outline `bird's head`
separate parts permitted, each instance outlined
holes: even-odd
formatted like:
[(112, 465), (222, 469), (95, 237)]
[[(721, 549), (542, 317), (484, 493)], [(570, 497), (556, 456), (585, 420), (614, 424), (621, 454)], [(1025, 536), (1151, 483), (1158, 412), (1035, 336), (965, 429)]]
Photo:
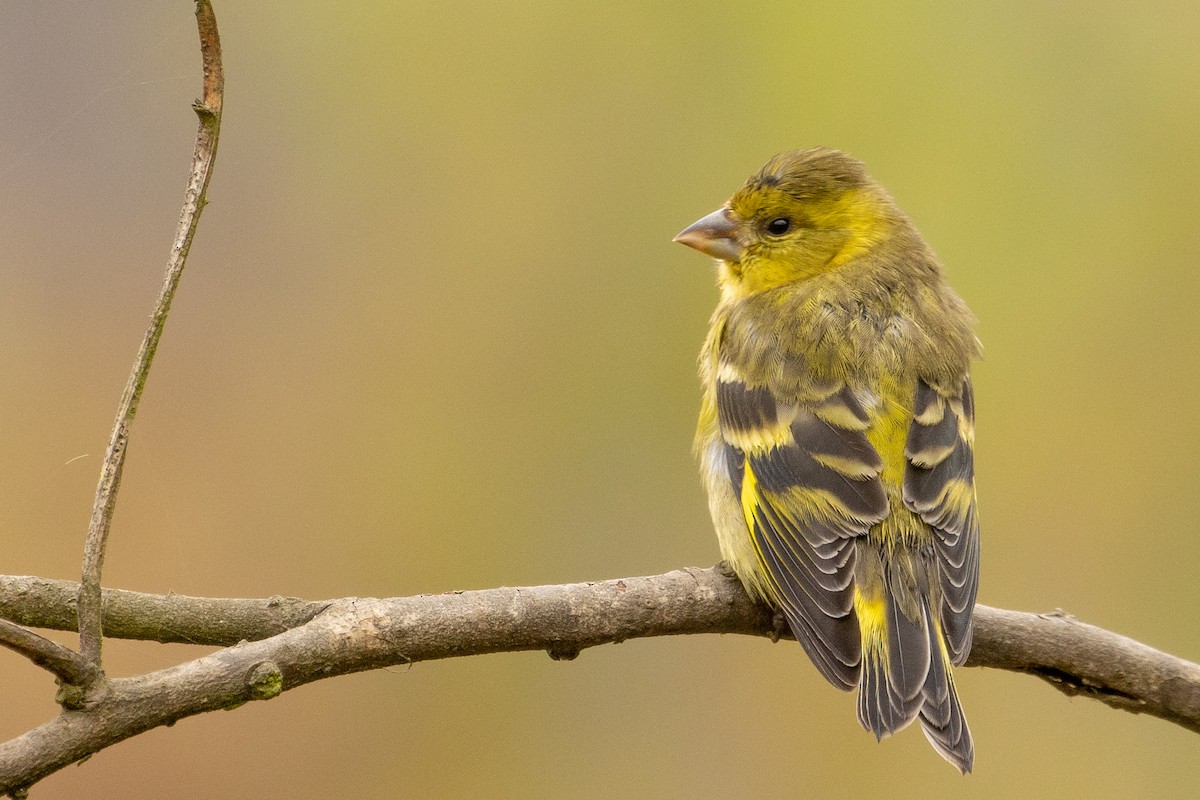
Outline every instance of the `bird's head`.
[(842, 266), (889, 237), (901, 216), (886, 191), (868, 176), (860, 162), (839, 151), (822, 147), (785, 153), (771, 159), (738, 190), (725, 205), (680, 232), (674, 239), (719, 260), (720, 283), (726, 296), (738, 297), (789, 283), (805, 280)]

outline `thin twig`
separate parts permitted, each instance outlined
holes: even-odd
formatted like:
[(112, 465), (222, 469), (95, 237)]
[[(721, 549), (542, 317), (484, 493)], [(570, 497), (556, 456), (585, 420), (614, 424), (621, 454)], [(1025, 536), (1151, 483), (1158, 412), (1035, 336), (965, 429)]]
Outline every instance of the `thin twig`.
[[(557, 660), (569, 660), (588, 647), (645, 637), (705, 633), (729, 633), (770, 636), (774, 628), (770, 612), (750, 600), (736, 579), (718, 569), (686, 569), (659, 575), (577, 584), (495, 589), (389, 599), (351, 598), (307, 606), (284, 602), (309, 620), (288, 631), (272, 635), (277, 619), (261, 619), (275, 601), (223, 600), (110, 592), (105, 617), (137, 606), (161, 608), (164, 618), (141, 620), (138, 629), (172, 628), (178, 641), (193, 627), (198, 638), (213, 633), (204, 620), (225, 606), (231, 616), (249, 612), (260, 616), (262, 641), (233, 643), (233, 637), (258, 638), (243, 624), (227, 631), (231, 646), (190, 662), (134, 678), (112, 679), (86, 711), (69, 711), (0, 747), (0, 792), (22, 787), (109, 745), (188, 716), (271, 697), (304, 684), (334, 676), (400, 664), (498, 652), (544, 650)], [(1200, 733), (1200, 666), (1060, 614), (1042, 615), (976, 606), (975, 641), (968, 664), (1032, 673), (1070, 694), (1082, 694), (1124, 710), (1156, 716)], [(62, 586), (31, 584), (28, 578), (0, 578), (0, 606), (7, 615), (22, 607), (26, 623), (48, 597), (61, 597)]]
[(30, 631), (19, 625), (7, 620), (0, 619), (0, 645), (24, 656), (34, 664), (50, 672), (64, 684), (81, 685), (91, 680), (94, 667), (79, 654), (67, 647)]
[(203, 98), (193, 105), (200, 119), (191, 171), (175, 239), (168, 260), (162, 288), (122, 396), (102, 468), (85, 543), (81, 584), (78, 599), (80, 650), (83, 657), (97, 668), (96, 675), (100, 675), (102, 636), (101, 575), (107, 540), (126, 455), (131, 425), (178, 285), (203, 207), (217, 147), (223, 96), (223, 74), (216, 21), (209, 0), (197, 0), (196, 11), (203, 65)]

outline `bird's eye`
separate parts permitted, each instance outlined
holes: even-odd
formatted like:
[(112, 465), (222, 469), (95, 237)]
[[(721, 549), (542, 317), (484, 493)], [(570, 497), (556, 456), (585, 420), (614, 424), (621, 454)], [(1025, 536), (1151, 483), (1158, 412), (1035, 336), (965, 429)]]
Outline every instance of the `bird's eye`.
[(772, 220), (767, 224), (766, 229), (769, 234), (773, 236), (780, 236), (788, 232), (791, 227), (791, 221), (786, 218), (777, 218)]

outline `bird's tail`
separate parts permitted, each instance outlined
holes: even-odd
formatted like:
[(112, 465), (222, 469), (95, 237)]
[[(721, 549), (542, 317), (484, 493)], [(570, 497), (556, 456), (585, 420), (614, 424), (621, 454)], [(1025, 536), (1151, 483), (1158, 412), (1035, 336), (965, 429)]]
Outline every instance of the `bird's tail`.
[(896, 586), (897, 581), (887, 580), (865, 590), (855, 587), (855, 605), (862, 632), (862, 669), (858, 699), (858, 718), (863, 727), (881, 739), (903, 728), (919, 717), (925, 736), (937, 751), (964, 774), (971, 771), (974, 757), (973, 742), (955, 690), (950, 657), (937, 616), (931, 612), (927, 595)]

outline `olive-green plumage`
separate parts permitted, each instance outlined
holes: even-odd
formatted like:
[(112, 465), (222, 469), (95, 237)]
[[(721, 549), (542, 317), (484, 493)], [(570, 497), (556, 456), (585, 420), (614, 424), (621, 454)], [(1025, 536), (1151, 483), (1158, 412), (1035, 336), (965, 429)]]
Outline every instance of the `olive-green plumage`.
[(971, 643), (971, 616), (978, 584), (979, 547), (973, 469), (974, 408), (968, 370), (979, 349), (969, 309), (944, 281), (939, 261), (884, 189), (867, 176), (860, 162), (832, 149), (819, 148), (783, 154), (769, 161), (722, 207), (685, 230), (675, 239), (717, 258), (721, 296), (699, 364), (705, 394), (695, 443), (722, 552), (750, 593), (780, 610), (815, 665), (833, 685), (848, 690), (859, 685), (858, 718), (879, 739), (918, 719), (937, 752), (966, 773), (973, 765), (973, 745), (954, 687), (952, 667), (964, 663)]

